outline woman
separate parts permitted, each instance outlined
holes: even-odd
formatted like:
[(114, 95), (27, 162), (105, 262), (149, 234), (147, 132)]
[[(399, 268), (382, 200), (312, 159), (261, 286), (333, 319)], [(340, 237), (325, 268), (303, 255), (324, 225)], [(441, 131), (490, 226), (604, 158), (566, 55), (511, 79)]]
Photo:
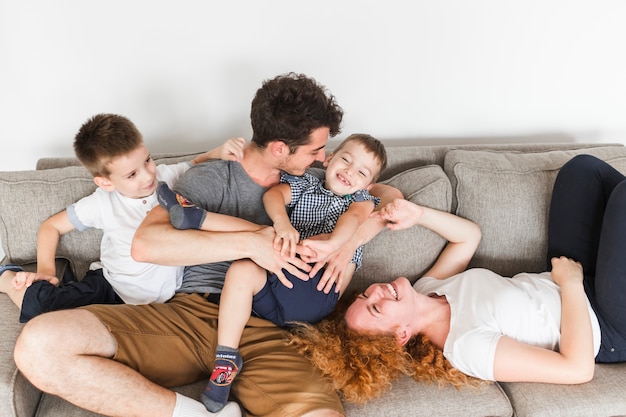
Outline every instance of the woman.
[(463, 272), (477, 247), (480, 237), (478, 227), (471, 222), (446, 213), (420, 207), (405, 200), (398, 200), (382, 210), (381, 215), (390, 222), (390, 229), (402, 229), (418, 224), (429, 228), (450, 241), (431, 269), (412, 286), (406, 278), (400, 277), (392, 282), (372, 285), (347, 308), (343, 320), (327, 321), (315, 327), (303, 327), (294, 335), (293, 342), (335, 381), (336, 386), (350, 400), (361, 402), (379, 394), (400, 372), (417, 378), (451, 382), (456, 385), (475, 381), (464, 374), (484, 380), (509, 381), (526, 381), (569, 384), (586, 382), (593, 377), (594, 362), (626, 362), (626, 258), (623, 254), (626, 241), (626, 178), (607, 164), (590, 155), (581, 155), (568, 162), (560, 171), (554, 186), (549, 222), (548, 257), (552, 271), (540, 274), (520, 274), (512, 278), (503, 278), (488, 270), (474, 269)]

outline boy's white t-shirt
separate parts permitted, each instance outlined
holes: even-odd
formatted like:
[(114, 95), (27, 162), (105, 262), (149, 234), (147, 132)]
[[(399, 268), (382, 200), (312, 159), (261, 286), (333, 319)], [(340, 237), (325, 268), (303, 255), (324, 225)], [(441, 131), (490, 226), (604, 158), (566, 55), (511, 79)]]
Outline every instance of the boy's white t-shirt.
[[(466, 374), (487, 380), (494, 380), (493, 368), (497, 343), (500, 337), (504, 335), (518, 341), (552, 350), (558, 351), (560, 339), (561, 305), (560, 288), (552, 279), (550, 273), (522, 273), (510, 278), (503, 278), (490, 270), (475, 268), (441, 281), (431, 277), (423, 277), (414, 284), (414, 289), (423, 294), (445, 295), (451, 309), (450, 330), (444, 346), (444, 355), (454, 367)], [(587, 299), (587, 304), (592, 326), (594, 349), (594, 354), (598, 353), (600, 345), (600, 327), (595, 313)]]
[[(184, 267), (159, 265), (134, 261), (131, 256), (131, 248), (132, 240), (137, 228), (150, 210), (159, 204), (155, 193), (147, 197), (139, 199), (125, 197), (116, 191), (110, 192), (98, 188), (94, 193), (69, 206), (67, 210), (69, 219), (78, 231), (83, 231), (89, 228), (97, 228), (103, 230), (100, 252), (100, 262), (95, 262), (90, 266), (91, 270), (102, 268), (105, 277), (126, 304), (145, 304), (153, 302), (165, 302), (173, 296), (176, 289), (180, 286)], [(177, 164), (157, 166), (157, 180), (166, 182), (170, 186), (192, 166), (187, 162)]]

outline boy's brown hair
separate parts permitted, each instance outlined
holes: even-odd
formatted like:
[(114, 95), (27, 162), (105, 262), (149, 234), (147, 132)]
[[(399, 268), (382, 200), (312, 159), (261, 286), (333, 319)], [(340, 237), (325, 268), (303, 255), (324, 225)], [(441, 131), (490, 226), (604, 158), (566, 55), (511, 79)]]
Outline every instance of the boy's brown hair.
[(368, 134), (363, 134), (357, 133), (349, 136), (340, 143), (333, 151), (334, 154), (340, 151), (348, 142), (355, 141), (363, 145), (368, 152), (373, 154), (380, 164), (380, 170), (373, 178), (373, 182), (376, 182), (380, 175), (387, 165), (387, 156), (385, 147), (379, 140)]
[(126, 154), (134, 150), (143, 143), (143, 137), (134, 124), (126, 117), (114, 114), (97, 114), (83, 124), (76, 135), (73, 146), (76, 156), (93, 176), (109, 177), (110, 173), (106, 167), (113, 159)]

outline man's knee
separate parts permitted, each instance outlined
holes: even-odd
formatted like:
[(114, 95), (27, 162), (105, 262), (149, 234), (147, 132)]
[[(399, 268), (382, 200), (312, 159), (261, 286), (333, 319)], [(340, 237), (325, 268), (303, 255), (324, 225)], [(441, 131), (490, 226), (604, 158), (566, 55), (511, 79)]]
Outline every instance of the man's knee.
[(54, 372), (53, 368), (65, 362), (70, 362), (75, 355), (87, 354), (110, 357), (115, 353), (115, 342), (104, 325), (91, 313), (85, 310), (63, 310), (40, 315), (34, 318), (25, 325), (17, 340), (14, 352), (14, 358), (17, 366), (28, 378), (48, 372)]

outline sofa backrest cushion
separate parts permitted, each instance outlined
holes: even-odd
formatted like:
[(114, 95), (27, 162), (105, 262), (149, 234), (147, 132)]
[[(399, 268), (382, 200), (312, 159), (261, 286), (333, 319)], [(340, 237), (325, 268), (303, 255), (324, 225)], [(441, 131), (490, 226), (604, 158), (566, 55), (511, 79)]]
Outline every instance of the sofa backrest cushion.
[(607, 161), (621, 171), (626, 173), (626, 148), (611, 146), (572, 150), (558, 150), (542, 152), (503, 152), (493, 151), (451, 150), (447, 152), (443, 168), (451, 180), (456, 208), (456, 214), (474, 221), (481, 226), (483, 238), (470, 266), (488, 268), (508, 277), (519, 272), (541, 272), (547, 270), (547, 232), (549, 205), (552, 189), (557, 172), (563, 164), (576, 154), (587, 153)]
[[(52, 215), (58, 213), (77, 200), (93, 192), (96, 187), (90, 174), (81, 166), (68, 166), (70, 167), (41, 170), (0, 172), (0, 238), (5, 255), (10, 262), (21, 264), (36, 261), (37, 233), (42, 222)], [(101, 235), (100, 230), (89, 230), (82, 233), (75, 230), (62, 236), (57, 251), (57, 256), (71, 259), (73, 263), (72, 267), (81, 279), (90, 262), (98, 258)]]

